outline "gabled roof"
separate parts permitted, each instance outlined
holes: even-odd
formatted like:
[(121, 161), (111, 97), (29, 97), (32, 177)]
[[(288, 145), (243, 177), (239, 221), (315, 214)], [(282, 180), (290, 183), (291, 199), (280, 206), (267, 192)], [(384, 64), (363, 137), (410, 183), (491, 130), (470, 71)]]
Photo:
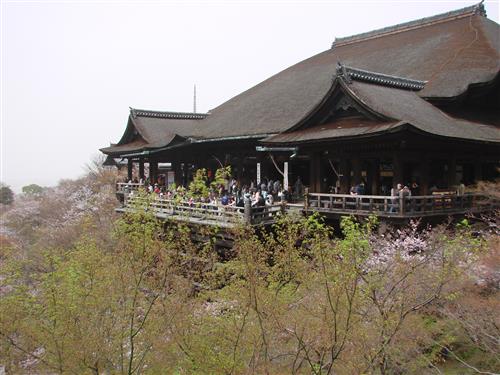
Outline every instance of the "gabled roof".
[[(407, 93), (415, 104), (423, 108), (425, 103), (417, 101), (419, 97), (431, 100), (455, 98), (467, 91), (470, 85), (492, 82), (500, 71), (500, 29), (498, 24), (486, 18), (482, 6), (478, 5), (436, 16), (350, 37), (336, 39), (334, 47), (290, 67), (220, 105), (207, 115), (181, 114), (177, 117), (171, 112), (162, 112), (138, 110), (129, 117), (129, 122), (147, 142), (149, 147), (163, 147), (181, 139), (195, 141), (229, 139), (236, 137), (262, 137), (266, 135), (282, 133), (294, 128), (323, 101), (331, 89), (331, 82), (335, 79), (337, 62), (341, 61), (348, 66), (357, 67), (349, 73), (353, 78), (356, 74), (370, 83), (374, 76), (367, 76), (366, 72), (377, 72), (378, 79), (394, 82), (394, 77), (404, 77), (400, 84), (416, 85), (412, 89), (419, 93)], [(396, 95), (392, 97), (396, 104), (402, 102), (403, 98)], [(451, 137), (456, 134), (454, 128), (449, 127)], [(127, 132), (122, 139), (132, 140)], [(384, 90), (382, 85), (371, 91)]]
[(486, 12), (482, 1), (479, 3), (471, 6), (448, 12), (403, 23), (390, 26), (375, 30), (346, 37), (336, 38), (332, 44), (332, 49), (341, 46), (376, 38), (382, 37), (388, 35), (406, 31), (421, 27), (448, 21), (453, 19), (460, 18), (469, 17), (477, 14), (486, 17)]
[(293, 126), (308, 112), (321, 101), (329, 89), (334, 78), (338, 61), (358, 69), (427, 82), (418, 95), (427, 98), (449, 98), (458, 96), (467, 90), (470, 84), (492, 81), (500, 70), (500, 31), (498, 25), (480, 14), (472, 13), (468, 7), (463, 12), (464, 17), (457, 17), (458, 11), (450, 18), (443, 17), (439, 23), (427, 23), (394, 33), (384, 33), (377, 38), (361, 39), (355, 42), (337, 46), (296, 64), (226, 102), (214, 109), (204, 121), (206, 129), (210, 129), (214, 136), (257, 133), (278, 133), (286, 130)]
[(206, 118), (208, 114), (204, 113), (180, 112), (162, 111), (158, 111), (138, 109), (130, 108), (130, 112), (133, 118), (135, 118), (139, 116), (144, 117), (160, 118), (173, 119), (180, 119), (184, 120), (193, 119), (197, 119), (197, 120)]
[(116, 145), (100, 149), (103, 153), (110, 154), (119, 154), (144, 151), (164, 147), (185, 141), (196, 128), (196, 123), (205, 118), (207, 114), (176, 112), (163, 112), (157, 111), (141, 110), (130, 108), (130, 113), (126, 130), (121, 139)]
[[(380, 134), (390, 130), (394, 131), (400, 128), (406, 128), (408, 124), (420, 131), (431, 135), (468, 140), (500, 143), (500, 129), (494, 126), (456, 119), (451, 117), (420, 97), (409, 87), (399, 87), (400, 83), (404, 78), (395, 77), (392, 83), (388, 80), (372, 82), (366, 82), (366, 77), (360, 77), (343, 73), (339, 73), (332, 85), (332, 89), (329, 95), (339, 100), (339, 91), (354, 104), (376, 117), (371, 119), (362, 117), (352, 118), (342, 118), (326, 123), (310, 127), (294, 129), (264, 139), (263, 143), (291, 143), (338, 139), (346, 137), (354, 137)], [(352, 68), (341, 66), (339, 70), (345, 72), (352, 71)], [(377, 77), (376, 73), (366, 72), (366, 76)], [(319, 106), (311, 114), (318, 113), (323, 109)], [(328, 103), (328, 99), (324, 98), (323, 103)]]

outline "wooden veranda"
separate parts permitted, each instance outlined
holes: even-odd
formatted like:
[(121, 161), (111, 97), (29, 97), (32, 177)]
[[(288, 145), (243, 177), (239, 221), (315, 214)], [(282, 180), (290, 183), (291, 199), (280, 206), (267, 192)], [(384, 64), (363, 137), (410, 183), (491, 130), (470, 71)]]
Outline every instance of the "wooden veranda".
[(117, 192), (123, 204), (116, 210), (119, 212), (130, 212), (147, 203), (147, 209), (152, 210), (156, 217), (165, 220), (171, 220), (193, 224), (213, 226), (228, 229), (243, 225), (257, 226), (274, 224), (279, 216), (285, 214), (309, 214), (317, 212), (329, 219), (337, 219), (343, 216), (365, 217), (374, 215), (384, 220), (407, 221), (412, 219), (455, 216), (491, 212), (500, 208), (500, 202), (492, 197), (477, 193), (467, 193), (463, 195), (449, 194), (402, 197), (387, 196), (310, 193), (306, 191), (303, 201), (295, 203), (284, 202), (262, 207), (252, 207), (248, 198), (243, 207), (227, 206), (204, 203), (192, 203), (161, 197), (153, 193), (150, 200), (135, 193), (143, 185), (127, 183), (117, 183)]

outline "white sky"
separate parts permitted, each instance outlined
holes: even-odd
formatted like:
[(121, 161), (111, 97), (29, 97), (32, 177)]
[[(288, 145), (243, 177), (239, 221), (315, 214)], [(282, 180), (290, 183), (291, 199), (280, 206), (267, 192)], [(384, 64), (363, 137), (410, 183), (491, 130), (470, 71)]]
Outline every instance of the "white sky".
[[(197, 110), (204, 112), (297, 62), (329, 48), (334, 38), (359, 33), (472, 5), (475, 1), (379, 1), (186, 1), (15, 1), (1, 0), (1, 160), (0, 181), (10, 184), (17, 192), (26, 184), (55, 185), (60, 178), (73, 178), (83, 174), (83, 167), (101, 148), (119, 140), (125, 128), (130, 106), (143, 109), (191, 111), (193, 107), (193, 83), (197, 85)], [(485, 6), (489, 18), (499, 22), (499, 0), (486, 1)]]

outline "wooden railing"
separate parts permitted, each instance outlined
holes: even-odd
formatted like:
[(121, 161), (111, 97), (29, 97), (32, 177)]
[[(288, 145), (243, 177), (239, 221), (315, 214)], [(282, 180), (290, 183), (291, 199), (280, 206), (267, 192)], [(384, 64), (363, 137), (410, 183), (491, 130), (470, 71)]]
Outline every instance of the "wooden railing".
[(374, 214), (380, 216), (389, 216), (410, 217), (427, 216), (458, 213), (487, 211), (498, 207), (498, 202), (485, 195), (479, 194), (451, 195), (433, 195), (404, 197), (393, 196), (352, 195), (334, 194), (311, 193), (306, 195), (304, 207), (306, 211), (313, 211), (352, 214)]
[(252, 207), (249, 200), (245, 201), (245, 206), (241, 207), (216, 205), (207, 203), (192, 203), (162, 198), (157, 196), (146, 197), (138, 195), (125, 194), (124, 204), (122, 210), (132, 210), (142, 206), (153, 211), (157, 217), (164, 218), (174, 218), (178, 220), (201, 224), (218, 225), (224, 227), (233, 227), (244, 223), (254, 225), (273, 223), (279, 215), (286, 211), (286, 205), (281, 204), (259, 207)]
[(137, 191), (141, 188), (144, 188), (145, 185), (142, 183), (122, 183), (118, 182), (117, 184), (116, 182), (116, 193), (119, 194), (128, 194), (132, 192), (133, 191)]
[(449, 194), (404, 197), (398, 196), (351, 195), (314, 193), (306, 193), (304, 202), (296, 204), (283, 203), (260, 207), (252, 207), (250, 201), (247, 196), (244, 207), (226, 206), (204, 203), (191, 203), (184, 201), (168, 199), (152, 194), (148, 197), (134, 192), (141, 188), (143, 184), (118, 183), (116, 187), (120, 189), (123, 206), (119, 211), (127, 211), (147, 204), (147, 209), (152, 209), (157, 217), (180, 220), (224, 227), (232, 227), (242, 224), (254, 225), (271, 224), (275, 222), (278, 216), (286, 212), (317, 212), (336, 215), (369, 215), (373, 214), (382, 217), (407, 218), (482, 212), (500, 208), (500, 202), (483, 194), (467, 194), (463, 195)]

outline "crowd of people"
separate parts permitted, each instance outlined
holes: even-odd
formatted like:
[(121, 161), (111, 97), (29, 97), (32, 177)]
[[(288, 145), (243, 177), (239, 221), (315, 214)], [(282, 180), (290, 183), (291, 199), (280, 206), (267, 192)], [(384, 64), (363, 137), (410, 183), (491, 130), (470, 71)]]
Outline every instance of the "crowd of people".
[[(147, 191), (161, 198), (169, 199), (178, 199), (191, 205), (199, 203), (221, 206), (227, 206), (244, 207), (245, 201), (250, 200), (251, 207), (258, 207), (271, 206), (276, 203), (299, 201), (303, 200), (305, 188), (299, 175), (293, 185), (284, 188), (279, 179), (264, 178), (258, 183), (252, 181), (246, 185), (234, 178), (228, 178), (222, 183), (215, 186), (206, 182), (206, 189), (203, 194), (197, 194), (187, 188), (173, 184), (167, 185), (164, 175), (160, 176), (155, 184), (146, 179), (136, 179), (125, 181), (125, 189), (130, 193), (134, 193), (133, 185), (144, 186)], [(381, 187), (382, 195), (393, 197), (394, 201), (398, 198), (407, 198), (420, 195), (420, 187), (414, 180), (412, 183), (404, 184), (399, 183), (389, 189), (386, 185)], [(370, 193), (366, 187), (365, 181), (351, 187), (349, 193), (354, 196), (362, 196)], [(463, 193), (464, 186), (462, 182), (457, 189), (457, 194)], [(338, 185), (332, 193), (339, 193)]]
[(243, 184), (234, 178), (228, 179), (222, 184), (215, 186), (207, 183), (207, 190), (205, 194), (195, 193), (188, 188), (182, 186), (173, 184), (167, 185), (164, 179), (159, 178), (156, 183), (152, 183), (147, 179), (135, 179), (124, 181), (126, 183), (124, 188), (126, 193), (134, 194), (134, 185), (144, 186), (147, 192), (154, 194), (161, 198), (169, 199), (178, 199), (193, 205), (197, 203), (226, 206), (244, 207), (245, 200), (249, 199), (252, 207), (258, 207), (271, 206), (276, 203), (281, 202), (289, 202), (303, 196), (304, 191), (304, 187), (299, 177), (293, 186), (289, 186), (286, 190), (282, 185), (281, 181), (272, 179), (264, 178), (258, 183), (252, 181), (248, 184)]

